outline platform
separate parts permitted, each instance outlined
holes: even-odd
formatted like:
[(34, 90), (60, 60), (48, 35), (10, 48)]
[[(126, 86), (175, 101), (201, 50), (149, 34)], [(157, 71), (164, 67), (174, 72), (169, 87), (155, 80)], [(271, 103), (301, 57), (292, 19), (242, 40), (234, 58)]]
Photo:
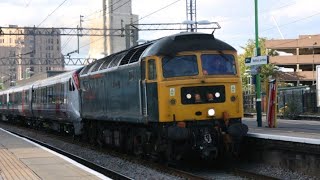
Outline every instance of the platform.
[(50, 180), (65, 180), (88, 179), (92, 180), (101, 179), (110, 179), (105, 176), (82, 165), (64, 156), (32, 142), (24, 138), (19, 137), (4, 130), (0, 128), (0, 180), (14, 180), (18, 179), (31, 180), (41, 179)]
[(277, 128), (271, 128), (267, 127), (267, 122), (264, 116), (262, 119), (262, 127), (257, 127), (257, 123), (256, 118), (243, 118), (243, 123), (248, 125), (249, 129), (248, 136), (266, 139), (270, 139), (277, 140), (287, 141), (312, 144), (320, 145), (320, 121), (296, 120), (277, 119)]

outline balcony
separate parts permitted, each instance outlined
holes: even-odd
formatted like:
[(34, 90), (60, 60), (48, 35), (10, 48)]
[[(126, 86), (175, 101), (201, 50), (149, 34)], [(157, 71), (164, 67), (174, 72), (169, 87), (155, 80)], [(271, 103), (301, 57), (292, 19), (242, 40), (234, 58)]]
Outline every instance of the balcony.
[(319, 54), (315, 54), (314, 57), (311, 53), (310, 55), (301, 55), (297, 56), (293, 55), (294, 56), (275, 56), (269, 57), (270, 64), (271, 63), (279, 66), (284, 65), (291, 65), (302, 64), (306, 64), (313, 65), (311, 64), (319, 65), (320, 63), (320, 56)]
[(298, 46), (298, 40), (296, 39), (287, 39), (285, 40), (267, 40), (266, 43), (266, 48), (271, 49), (277, 49), (275, 50), (284, 49), (293, 49), (295, 50)]
[(300, 72), (280, 72), (279, 79), (280, 77), (280, 81), (299, 81), (297, 80), (302, 81), (312, 81), (314, 76), (314, 78), (316, 77), (316, 72), (314, 72), (314, 75), (313, 77), (312, 74), (313, 72), (311, 71), (302, 71)]

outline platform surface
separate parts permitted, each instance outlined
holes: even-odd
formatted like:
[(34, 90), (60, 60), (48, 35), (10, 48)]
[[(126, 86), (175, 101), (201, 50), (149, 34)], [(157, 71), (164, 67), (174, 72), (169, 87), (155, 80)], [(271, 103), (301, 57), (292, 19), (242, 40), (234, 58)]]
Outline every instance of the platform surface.
[(320, 145), (320, 121), (304, 120), (293, 120), (281, 119), (277, 119), (277, 123), (275, 128), (269, 128), (265, 116), (262, 120), (262, 126), (258, 128), (256, 118), (243, 118), (243, 123), (248, 125), (249, 129), (248, 136), (258, 137), (262, 138), (288, 141), (308, 143), (312, 144), (316, 144)]
[(0, 128), (0, 180), (14, 180), (18, 179), (29, 180), (43, 179), (44, 180), (66, 180), (87, 179), (91, 180), (102, 179), (110, 179), (103, 175), (84, 166), (68, 158), (23, 138), (18, 137)]

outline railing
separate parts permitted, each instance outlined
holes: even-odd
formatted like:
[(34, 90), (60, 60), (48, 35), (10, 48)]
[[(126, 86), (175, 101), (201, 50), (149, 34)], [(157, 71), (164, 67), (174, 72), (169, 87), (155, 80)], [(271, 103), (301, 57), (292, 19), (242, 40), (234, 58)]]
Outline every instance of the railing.
[[(304, 87), (298, 87), (278, 89), (277, 100), (277, 109), (278, 115), (282, 115), (282, 116), (294, 118), (298, 116), (303, 114), (308, 115), (312, 114), (316, 115), (320, 115), (320, 110), (317, 106), (317, 102), (316, 91), (314, 87), (308, 88)], [(244, 113), (252, 113), (256, 112), (255, 105), (255, 94), (244, 93), (243, 96)], [(267, 109), (267, 105), (266, 100), (267, 102), (266, 94), (262, 93), (262, 113), (266, 113)]]

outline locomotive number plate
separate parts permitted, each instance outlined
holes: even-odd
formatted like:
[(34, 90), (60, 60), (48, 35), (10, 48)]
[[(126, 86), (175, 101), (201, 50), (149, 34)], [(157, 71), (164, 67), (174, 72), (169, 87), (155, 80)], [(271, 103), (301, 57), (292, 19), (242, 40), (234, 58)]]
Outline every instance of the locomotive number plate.
[(170, 88), (170, 96), (175, 96), (175, 88)]
[(235, 85), (231, 85), (231, 93), (235, 93), (236, 91), (236, 86)]

